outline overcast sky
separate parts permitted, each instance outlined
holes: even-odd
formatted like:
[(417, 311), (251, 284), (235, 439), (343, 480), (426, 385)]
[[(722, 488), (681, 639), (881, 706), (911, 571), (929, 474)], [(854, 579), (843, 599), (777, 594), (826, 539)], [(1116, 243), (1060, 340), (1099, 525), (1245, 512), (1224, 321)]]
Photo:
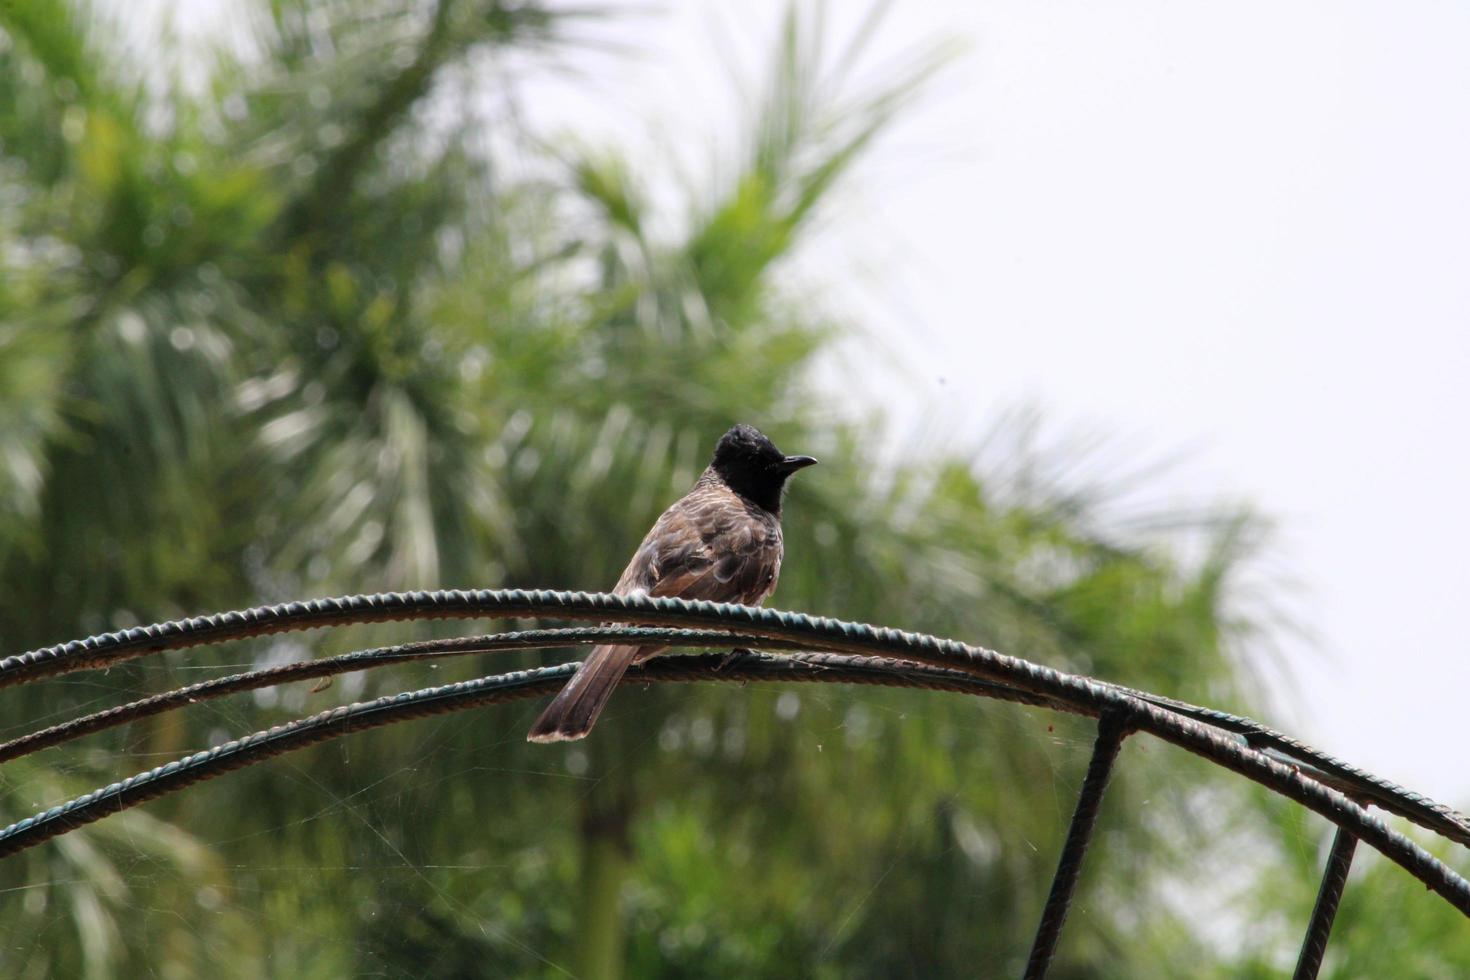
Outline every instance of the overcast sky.
[[(1461, 2), (1260, 2), (1185, 4), (1163, 0), (898, 3), (873, 43), (871, 64), (892, 62), (922, 39), (958, 38), (966, 48), (908, 122), (875, 152), (801, 269), (887, 343), (908, 348), (913, 371), (881, 397), (900, 423), (961, 447), (1003, 409), (1035, 403), (1060, 425), (1117, 433), (1126, 460), (1189, 452), (1156, 491), (1159, 502), (1246, 499), (1280, 521), (1279, 563), (1304, 589), (1290, 604), (1317, 641), (1285, 646), (1301, 688), (1299, 709), (1266, 719), (1355, 763), (1449, 803), (1470, 803), (1464, 720), (1470, 708), (1470, 643), (1463, 628), (1470, 538), (1470, 472), (1464, 429), (1470, 414), (1470, 6)], [(657, 175), (671, 153), (697, 175), (715, 140), (736, 133), (738, 74), (753, 77), (784, 5), (768, 0), (698, 0), (596, 29), (632, 50), (616, 58), (585, 58), (578, 83), (541, 82), (523, 92), (526, 112), (543, 130), (635, 150)], [(829, 3), (828, 24), (839, 39), (853, 31), (865, 4)], [(219, 0), (193, 0), (191, 12), (219, 10)]]
[[(1159, 501), (1247, 499), (1280, 521), (1278, 564), (1302, 589), (1289, 603), (1317, 640), (1285, 645), (1301, 688), (1299, 710), (1271, 720), (1353, 762), (1448, 802), (1470, 802), (1464, 719), (1470, 711), (1470, 642), (1465, 633), (1470, 485), (1465, 433), (1470, 397), (1470, 5), (1452, 2), (1183, 4), (1165, 1), (949, 3), (900, 2), (874, 43), (874, 63), (893, 62), (921, 38), (962, 38), (966, 49), (908, 123), (880, 147), (803, 268), (887, 340), (913, 346), (915, 369), (904, 392), (883, 394), (902, 416), (960, 446), (1001, 409), (1034, 402), (1061, 425), (1116, 433), (1135, 458), (1188, 453), (1158, 491)], [(749, 73), (770, 38), (782, 4), (706, 0), (679, 4), (613, 32), (637, 53), (614, 72), (589, 61), (596, 87), (548, 86), (529, 93), (531, 115), (589, 138), (627, 145), (631, 133), (656, 125), (644, 152), (694, 148), (694, 165), (731, 110), (731, 64)], [(863, 4), (830, 3), (829, 20), (839, 37), (856, 25)]]

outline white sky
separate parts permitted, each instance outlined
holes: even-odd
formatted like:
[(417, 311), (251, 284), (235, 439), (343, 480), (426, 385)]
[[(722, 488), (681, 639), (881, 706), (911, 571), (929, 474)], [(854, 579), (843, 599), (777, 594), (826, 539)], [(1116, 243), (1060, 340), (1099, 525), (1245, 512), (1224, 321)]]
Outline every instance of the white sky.
[[(908, 123), (878, 148), (801, 269), (889, 343), (917, 347), (905, 387), (881, 392), (901, 423), (960, 447), (999, 411), (1027, 401), (1063, 424), (1119, 433), (1133, 454), (1153, 458), (1185, 447), (1191, 455), (1157, 490), (1160, 502), (1246, 498), (1280, 521), (1282, 562), (1306, 589), (1291, 604), (1318, 642), (1288, 644), (1301, 710), (1266, 720), (1368, 769), (1450, 803), (1470, 802), (1470, 767), (1464, 764), (1470, 653), (1463, 616), (1470, 551), (1470, 469), (1463, 432), (1470, 408), (1470, 5), (1456, 2), (1249, 2), (1209, 4), (1143, 0), (969, 3), (910, 0), (896, 5), (871, 50), (880, 66), (927, 37), (961, 38), (969, 45)], [(632, 46), (631, 56), (586, 59), (578, 83), (541, 82), (524, 91), (524, 111), (544, 130), (617, 147), (639, 146), (652, 174), (671, 150), (697, 176), (715, 141), (736, 132), (731, 65), (753, 78), (784, 4), (768, 0), (698, 0), (600, 27), (593, 33)], [(849, 33), (868, 4), (831, 2), (827, 20), (839, 38)], [(219, 8), (218, 0), (193, 0), (192, 12)]]
[[(960, 446), (1001, 409), (1032, 402), (1062, 424), (1115, 432), (1145, 458), (1190, 451), (1159, 492), (1160, 502), (1246, 498), (1280, 521), (1280, 560), (1303, 589), (1289, 603), (1317, 640), (1287, 644), (1301, 709), (1267, 720), (1373, 771), (1447, 802), (1470, 802), (1465, 740), (1470, 654), (1463, 617), (1470, 578), (1470, 461), (1463, 432), (1470, 408), (1470, 5), (1459, 3), (1257, 2), (1210, 4), (1147, 1), (897, 3), (872, 50), (878, 65), (937, 35), (961, 38), (968, 46), (909, 123), (881, 146), (803, 267), (889, 342), (918, 347), (908, 390), (882, 392), (901, 419)], [(649, 155), (674, 147), (696, 167), (731, 109), (731, 63), (752, 77), (784, 4), (707, 0), (674, 5), (611, 32), (637, 52), (631, 60), (584, 65), (598, 84), (531, 89), (525, 110), (588, 139), (624, 145), (656, 123)], [(829, 26), (848, 34), (867, 4), (830, 3)]]

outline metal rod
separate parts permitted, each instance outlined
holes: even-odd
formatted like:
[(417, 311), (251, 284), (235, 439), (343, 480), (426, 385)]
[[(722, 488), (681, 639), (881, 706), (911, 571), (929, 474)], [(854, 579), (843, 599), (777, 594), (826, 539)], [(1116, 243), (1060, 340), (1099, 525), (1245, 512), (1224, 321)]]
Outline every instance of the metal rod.
[[(222, 775), (330, 739), (420, 717), (551, 694), (561, 688), (578, 664), (568, 663), (553, 667), (499, 674), (338, 707), (238, 739), (113, 783), (0, 830), (0, 858), (29, 848), (110, 815)], [(648, 663), (631, 667), (627, 676), (636, 688), (646, 682), (712, 681), (742, 683), (749, 681), (873, 684), (978, 694), (1029, 703), (1027, 696), (981, 682), (963, 673), (882, 659), (822, 654), (769, 655), (754, 653), (730, 663), (724, 655), (658, 657)]]
[[(718, 629), (840, 654), (882, 658), (963, 672), (1019, 697), (1029, 695), (1050, 702), (1051, 707), (1093, 715), (1114, 711), (1126, 711), (1131, 730), (1145, 731), (1256, 782), (1316, 812), (1387, 856), (1470, 918), (1470, 881), (1342, 792), (1308, 775), (1298, 763), (1287, 763), (1251, 746), (1251, 736), (1227, 731), (1090, 678), (1061, 672), (952, 640), (776, 610), (658, 597), (518, 590), (479, 590), (399, 593), (322, 599), (268, 606), (127, 629), (0, 659), (0, 688), (165, 651), (277, 633), (368, 622), (446, 618), (510, 618), (536, 616)], [(1379, 800), (1389, 793), (1398, 812), (1455, 840), (1470, 834), (1470, 819), (1378, 779), (1357, 772), (1351, 796)], [(1455, 837), (1442, 828), (1448, 821), (1465, 833)]]
[(1338, 828), (1326, 864), (1319, 890), (1294, 974), (1294, 980), (1315, 980), (1320, 968), (1357, 844), (1357, 838), (1346, 830)]
[(1115, 761), (1128, 730), (1121, 712), (1109, 711), (1100, 716), (1094, 749), (1038, 929), (1024, 976), (1028, 980), (1040, 980), (1045, 976), (1057, 946), (1095, 824), (1101, 801)]

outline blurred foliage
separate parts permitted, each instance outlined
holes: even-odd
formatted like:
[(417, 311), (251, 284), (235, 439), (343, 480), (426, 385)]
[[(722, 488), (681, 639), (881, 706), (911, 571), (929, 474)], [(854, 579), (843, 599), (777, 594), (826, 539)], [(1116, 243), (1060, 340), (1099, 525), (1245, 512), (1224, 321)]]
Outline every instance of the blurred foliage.
[[(603, 12), (502, 0), (255, 0), (235, 12), (249, 36), (226, 48), (177, 51), (159, 37), (141, 55), (97, 9), (51, 0), (0, 4), (0, 644), (9, 652), (133, 623), (309, 595), (437, 586), (607, 588), (656, 514), (693, 481), (722, 429), (746, 419), (825, 465), (795, 481), (778, 605), (959, 637), (1035, 660), (1230, 708), (1251, 700), (1239, 650), (1271, 624), (1240, 587), (1264, 530), (1248, 513), (1210, 513), (1149, 536), (1109, 526), (1098, 489), (1047, 478), (1047, 462), (1022, 440), (1009, 458), (882, 456), (873, 424), (848, 422), (810, 382), (812, 365), (850, 330), (784, 272), (821, 214), (842, 225), (832, 192), (944, 60), (937, 48), (865, 89), (806, 17), (787, 16), (739, 159), (670, 212), (618, 148), (518, 147), (540, 165), (508, 178), (481, 132), (518, 140), (520, 121), (481, 94), (568, 52), (572, 27)], [(917, 692), (690, 688), (621, 694), (588, 744), (550, 750), (521, 740), (534, 707), (420, 722), (318, 748), (101, 822), (0, 866), (0, 970), (14, 976), (453, 976), (474, 975), (930, 976), (1019, 973), (1091, 743), (1086, 722)], [(1282, 944), (1220, 946), (1192, 911), (1168, 899), (1181, 866), (1261, 837), (1264, 802), (1161, 746), (1130, 744), (1107, 804), (1056, 975), (1194, 976), (1280, 961)], [(343, 700), (511, 666), (500, 659), (346, 677), (324, 693), (295, 686), (112, 733), (7, 769), (0, 818), (6, 821), (185, 751)], [(381, 627), (341, 636), (264, 640), (9, 692), (5, 731), (198, 678), (200, 671), (338, 650), (383, 634)], [(1411, 883), (1380, 864), (1343, 907), (1342, 975), (1380, 974), (1371, 906)], [(1299, 923), (1321, 857), (1315, 850), (1252, 906)], [(1461, 966), (1432, 901), (1400, 939)]]

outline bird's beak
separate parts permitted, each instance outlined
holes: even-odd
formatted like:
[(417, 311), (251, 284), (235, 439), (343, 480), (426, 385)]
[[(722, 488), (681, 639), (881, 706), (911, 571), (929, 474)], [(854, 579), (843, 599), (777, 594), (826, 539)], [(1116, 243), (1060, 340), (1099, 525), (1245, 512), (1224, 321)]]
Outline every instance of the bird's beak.
[(783, 467), (786, 472), (793, 472), (817, 464), (819, 460), (810, 456), (785, 456), (783, 462)]

